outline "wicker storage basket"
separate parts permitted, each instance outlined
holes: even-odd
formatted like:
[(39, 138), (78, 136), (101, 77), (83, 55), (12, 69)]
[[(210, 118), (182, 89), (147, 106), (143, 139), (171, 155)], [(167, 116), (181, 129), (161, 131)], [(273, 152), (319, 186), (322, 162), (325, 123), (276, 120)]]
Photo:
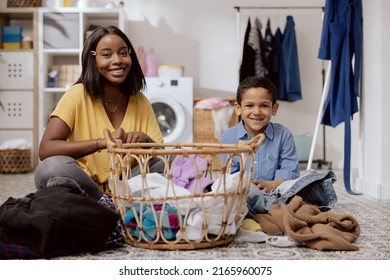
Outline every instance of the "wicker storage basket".
[(5, 150), (0, 150), (0, 173), (26, 173), (32, 171), (31, 160), (31, 149), (7, 149)]
[[(212, 110), (194, 108), (194, 124), (193, 122), (194, 142), (197, 143), (219, 143), (221, 139), (216, 139), (214, 136), (214, 123), (211, 111)], [(238, 123), (238, 119), (237, 115), (233, 112), (229, 123), (229, 127), (236, 125)]]
[[(247, 142), (241, 142), (235, 145), (212, 143), (146, 143), (130, 144), (114, 143), (111, 133), (106, 130), (104, 132), (107, 143), (110, 171), (109, 185), (114, 203), (122, 218), (122, 227), (125, 237), (126, 243), (138, 248), (165, 250), (188, 250), (215, 247), (227, 244), (233, 241), (237, 230), (246, 214), (246, 202), (253, 167), (254, 153), (265, 137), (261, 134)], [(241, 162), (241, 166), (250, 165), (249, 172), (242, 170), (234, 174), (230, 174), (232, 158), (238, 158)], [(191, 174), (193, 189), (177, 186), (178, 179), (183, 180), (185, 176), (178, 178), (177, 174)], [(160, 162), (162, 173), (158, 174), (151, 170), (151, 163), (154, 159)], [(211, 170), (211, 162), (219, 159), (221, 168), (218, 172)], [(203, 182), (209, 183), (208, 187), (203, 189)]]
[[(194, 108), (193, 136), (195, 143), (220, 143), (220, 139), (216, 139), (214, 135), (214, 123), (211, 110)], [(230, 119), (229, 123), (229, 127), (236, 125), (238, 121), (237, 114), (233, 113)], [(214, 161), (212, 167), (213, 170), (219, 170), (220, 168), (219, 161)]]
[(42, 0), (7, 0), (7, 7), (41, 7), (42, 5)]

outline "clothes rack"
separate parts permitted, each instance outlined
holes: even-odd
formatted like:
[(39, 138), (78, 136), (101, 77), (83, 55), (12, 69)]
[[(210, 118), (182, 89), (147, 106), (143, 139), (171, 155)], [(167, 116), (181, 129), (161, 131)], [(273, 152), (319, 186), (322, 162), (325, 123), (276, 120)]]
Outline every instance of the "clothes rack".
[[(308, 162), (304, 161), (299, 163), (307, 163), (307, 169), (311, 169), (312, 163), (316, 163), (320, 169), (323, 165), (327, 165), (329, 169), (332, 169), (332, 162), (326, 160), (326, 134), (325, 127), (323, 124), (323, 158), (321, 159), (313, 160), (314, 151), (319, 127), (321, 124), (321, 118), (326, 97), (327, 93), (327, 89), (329, 84), (330, 69), (330, 61), (327, 68), (326, 75), (324, 68), (322, 69), (323, 83), (323, 89), (314, 132), (311, 147)], [(316, 10), (320, 9), (324, 12), (324, 6), (307, 6), (303, 7), (283, 6), (233, 6), (236, 11), (236, 35), (237, 53), (238, 65), (240, 65), (241, 59), (241, 15), (240, 10), (264, 10), (268, 9), (273, 10), (294, 10), (298, 9), (307, 10), (316, 9)]]

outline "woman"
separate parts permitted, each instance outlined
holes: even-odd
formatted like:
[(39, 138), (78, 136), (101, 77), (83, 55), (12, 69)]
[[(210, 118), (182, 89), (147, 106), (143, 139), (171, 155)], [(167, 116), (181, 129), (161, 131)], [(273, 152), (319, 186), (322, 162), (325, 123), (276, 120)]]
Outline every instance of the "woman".
[(49, 180), (54, 177), (66, 178), (76, 183), (92, 198), (99, 200), (107, 189), (107, 183), (109, 175), (109, 164), (106, 141), (103, 136), (103, 130), (107, 128), (111, 131), (114, 138), (128, 143), (139, 142), (164, 142), (152, 107), (150, 103), (141, 91), (145, 88), (145, 79), (132, 44), (126, 35), (118, 27), (110, 26), (106, 28), (98, 27), (86, 40), (82, 54), (82, 72), (78, 80), (62, 97), (50, 117), (39, 147), (39, 156), (42, 161), (35, 171), (35, 184), (37, 189), (45, 188)]

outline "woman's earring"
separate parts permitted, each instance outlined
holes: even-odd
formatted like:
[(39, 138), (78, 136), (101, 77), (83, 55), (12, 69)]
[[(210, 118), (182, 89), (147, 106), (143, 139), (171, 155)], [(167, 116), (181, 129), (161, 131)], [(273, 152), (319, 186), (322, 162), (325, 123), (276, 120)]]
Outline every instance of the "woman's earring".
[(96, 56), (96, 51), (90, 51), (91, 55)]

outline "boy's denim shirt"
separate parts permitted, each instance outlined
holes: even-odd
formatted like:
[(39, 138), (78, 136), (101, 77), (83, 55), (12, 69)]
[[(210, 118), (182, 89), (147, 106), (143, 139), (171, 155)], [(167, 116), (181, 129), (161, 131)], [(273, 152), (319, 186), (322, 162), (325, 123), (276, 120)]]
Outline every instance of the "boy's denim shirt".
[[(295, 146), (292, 134), (287, 128), (280, 124), (270, 122), (264, 132), (266, 138), (257, 150), (254, 155), (252, 178), (262, 181), (270, 181), (276, 178), (282, 178), (286, 180), (292, 180), (297, 178), (300, 176), (298, 155)], [(224, 131), (221, 138), (221, 142), (224, 144), (234, 144), (240, 141), (246, 141), (251, 140), (244, 126), (243, 120), (239, 124)], [(232, 158), (231, 174), (243, 169), (249, 171), (250, 162), (244, 167), (238, 158)], [(226, 157), (223, 157), (223, 161), (226, 162)]]

